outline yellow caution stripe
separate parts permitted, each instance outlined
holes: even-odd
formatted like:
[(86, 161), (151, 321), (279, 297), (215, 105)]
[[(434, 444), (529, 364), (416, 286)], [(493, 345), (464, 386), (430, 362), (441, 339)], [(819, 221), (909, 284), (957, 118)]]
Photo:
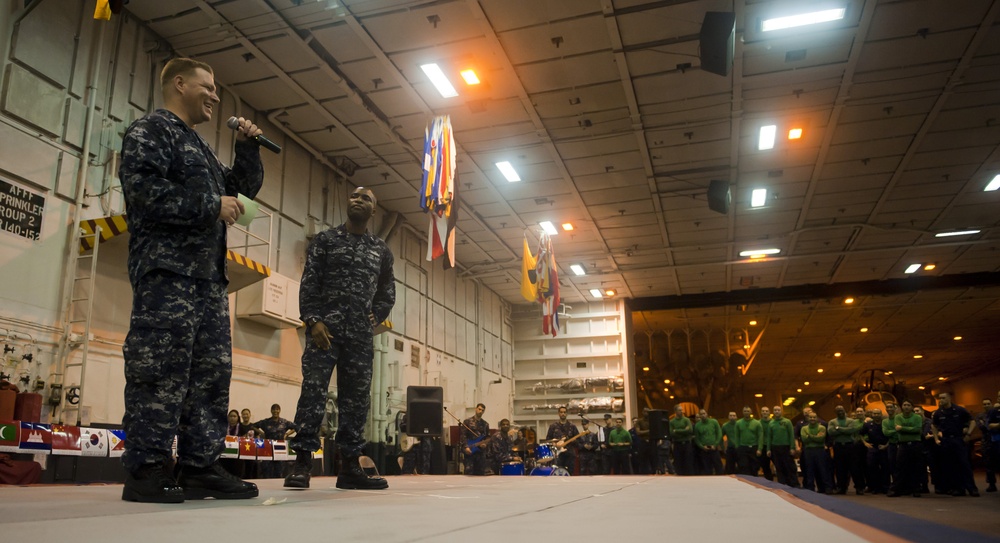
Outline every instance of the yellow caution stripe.
[(128, 232), (127, 220), (125, 215), (116, 215), (94, 219), (80, 221), (80, 227), (83, 232), (80, 241), (80, 253), (93, 249), (94, 241), (93, 235), (99, 226), (101, 242), (105, 242), (120, 234)]
[(237, 253), (231, 250), (227, 250), (227, 260), (250, 269), (264, 276), (271, 276), (271, 271), (269, 267), (262, 264)]

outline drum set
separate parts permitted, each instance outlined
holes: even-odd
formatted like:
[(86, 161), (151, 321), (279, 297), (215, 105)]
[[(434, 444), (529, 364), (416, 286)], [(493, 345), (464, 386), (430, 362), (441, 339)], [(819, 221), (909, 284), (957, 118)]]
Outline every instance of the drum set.
[(520, 441), (512, 448), (512, 460), (502, 463), (500, 475), (505, 476), (522, 476), (526, 474), (533, 476), (570, 476), (569, 471), (561, 467), (554, 465), (554, 460), (565, 450), (556, 446), (555, 442), (537, 444)]

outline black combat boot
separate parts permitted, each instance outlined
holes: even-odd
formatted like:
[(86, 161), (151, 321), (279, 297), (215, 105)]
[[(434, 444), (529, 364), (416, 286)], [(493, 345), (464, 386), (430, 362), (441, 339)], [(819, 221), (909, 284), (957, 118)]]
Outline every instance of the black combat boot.
[(185, 498), (183, 490), (166, 470), (165, 466), (161, 464), (149, 464), (141, 467), (134, 472), (127, 474), (121, 498), (126, 501), (153, 503), (182, 503)]
[(292, 472), (285, 478), (284, 487), (289, 488), (308, 489), (311, 476), (312, 466), (312, 452), (296, 450), (296, 459), (292, 467)]
[(217, 461), (208, 467), (179, 466), (178, 484), (183, 488), (184, 497), (189, 500), (209, 498), (222, 499), (243, 499), (254, 498), (258, 496), (258, 487), (253, 483), (245, 482), (225, 470)]
[(388, 489), (388, 484), (384, 478), (377, 476), (368, 476), (360, 466), (358, 457), (345, 457), (342, 463), (341, 469), (338, 476), (336, 487), (342, 489)]

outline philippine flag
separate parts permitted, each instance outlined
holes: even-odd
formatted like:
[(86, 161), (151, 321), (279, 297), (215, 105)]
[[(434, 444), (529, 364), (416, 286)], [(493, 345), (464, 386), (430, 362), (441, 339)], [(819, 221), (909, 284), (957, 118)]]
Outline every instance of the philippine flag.
[(81, 428), (81, 448), (82, 456), (95, 457), (107, 457), (109, 447), (107, 431), (103, 429), (87, 428)]
[(20, 424), (16, 421), (0, 421), (0, 452), (18, 452), (20, 443)]
[(20, 452), (27, 452), (31, 453), (42, 452), (50, 452), (52, 444), (52, 437), (50, 425), (39, 423), (21, 421), (20, 444)]
[(54, 424), (52, 427), (52, 454), (58, 455), (82, 456), (81, 441), (81, 430), (79, 427)]
[(111, 429), (107, 431), (109, 443), (109, 457), (121, 457), (124, 452), (126, 435), (124, 429)]

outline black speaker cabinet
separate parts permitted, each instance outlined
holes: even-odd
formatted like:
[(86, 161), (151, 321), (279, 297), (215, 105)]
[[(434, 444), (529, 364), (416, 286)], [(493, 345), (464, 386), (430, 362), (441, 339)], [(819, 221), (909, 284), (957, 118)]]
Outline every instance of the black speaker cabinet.
[(730, 186), (728, 182), (720, 180), (711, 180), (708, 192), (708, 204), (710, 209), (723, 214), (727, 214), (730, 206), (731, 198)]
[(728, 76), (733, 63), (735, 36), (735, 13), (729, 12), (720, 12), (708, 11), (704, 18), (700, 34), (700, 54), (701, 66), (704, 71), (724, 76)]
[(669, 412), (665, 410), (651, 410), (648, 412), (649, 422), (649, 439), (652, 444), (659, 440), (669, 438)]
[(406, 395), (407, 415), (407, 426), (406, 433), (411, 436), (440, 436), (442, 432), (443, 406), (443, 388), (438, 386), (408, 386)]

